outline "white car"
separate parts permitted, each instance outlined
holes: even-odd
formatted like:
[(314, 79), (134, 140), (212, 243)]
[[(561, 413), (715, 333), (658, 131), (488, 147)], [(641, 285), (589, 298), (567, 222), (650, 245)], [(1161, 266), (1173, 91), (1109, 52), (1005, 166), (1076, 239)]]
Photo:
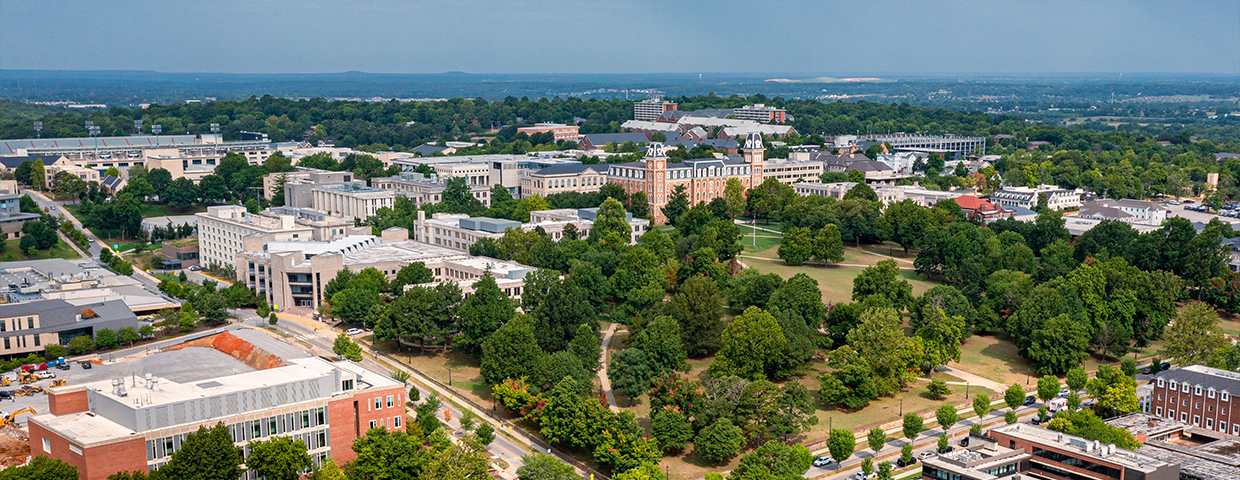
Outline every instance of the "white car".
[(937, 454), (932, 451), (926, 451), (919, 454), (918, 453), (918, 458), (923, 460), (927, 458), (933, 457)]
[(872, 472), (868, 475), (861, 471), (859, 471), (850, 478), (857, 480), (869, 480), (873, 479), (877, 477), (877, 472)]
[(346, 335), (351, 337), (354, 336), (364, 333), (365, 332), (361, 329), (357, 328), (351, 328), (345, 331)]
[(813, 461), (813, 467), (824, 467), (834, 462), (834, 460), (829, 456), (825, 455), (817, 458)]
[(1071, 392), (1067, 389), (1063, 389), (1058, 392), (1057, 396), (1061, 397), (1065, 397)]

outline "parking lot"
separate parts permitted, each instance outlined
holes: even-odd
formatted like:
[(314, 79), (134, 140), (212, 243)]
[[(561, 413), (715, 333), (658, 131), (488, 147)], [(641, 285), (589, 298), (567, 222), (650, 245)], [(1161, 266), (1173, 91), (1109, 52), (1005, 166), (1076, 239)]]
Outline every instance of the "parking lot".
[[(216, 377), (254, 371), (254, 369), (226, 354), (213, 349), (192, 347), (179, 350), (161, 352), (157, 354), (117, 363), (94, 365), (89, 369), (83, 369), (78, 362), (70, 362), (70, 370), (49, 369), (57, 378), (66, 380), (69, 386), (118, 378), (125, 379), (127, 388), (137, 388), (146, 373), (178, 383), (188, 383)], [(292, 345), (272, 337), (262, 330), (244, 328), (232, 332), (254, 345), (282, 358), (299, 358), (311, 355)], [(29, 396), (0, 401), (0, 410), (4, 415), (27, 408), (33, 408), (37, 414), (48, 413), (48, 400), (46, 392)], [(51, 384), (51, 378), (30, 384), (47, 389)], [(10, 387), (0, 386), (0, 390), (15, 391), (23, 386), (14, 381)], [(24, 413), (15, 418), (24, 425), (30, 414)], [(103, 361), (108, 361), (108, 355), (103, 355)]]
[(1185, 207), (1192, 205), (1200, 205), (1195, 203), (1193, 204), (1170, 205), (1164, 204), (1165, 208), (1170, 211), (1167, 217), (1182, 217), (1194, 222), (1208, 223), (1212, 219), (1217, 218), (1221, 221), (1227, 223), (1240, 223), (1240, 219), (1220, 216), (1216, 214), (1204, 212), (1200, 212), (1188, 210)]

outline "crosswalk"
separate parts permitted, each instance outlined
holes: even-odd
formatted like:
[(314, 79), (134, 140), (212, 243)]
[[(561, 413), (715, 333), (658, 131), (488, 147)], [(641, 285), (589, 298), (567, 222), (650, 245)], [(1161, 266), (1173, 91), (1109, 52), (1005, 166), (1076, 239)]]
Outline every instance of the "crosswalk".
[(317, 333), (306, 333), (308, 334), (295, 335), (294, 338), (300, 340), (306, 341), (310, 341), (314, 339), (322, 339), (326, 337)]

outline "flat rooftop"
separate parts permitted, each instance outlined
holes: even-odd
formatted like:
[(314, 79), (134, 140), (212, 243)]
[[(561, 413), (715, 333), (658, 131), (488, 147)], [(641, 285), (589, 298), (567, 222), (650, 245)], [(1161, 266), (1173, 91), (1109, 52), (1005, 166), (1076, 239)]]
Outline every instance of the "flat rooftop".
[(359, 182), (353, 182), (355, 183), (350, 183), (326, 185), (321, 185), (314, 188), (338, 191), (348, 193), (391, 193), (390, 191), (373, 187), (367, 186)]
[(1066, 451), (1075, 452), (1083, 456), (1122, 466), (1125, 468), (1148, 473), (1171, 464), (1111, 445), (1027, 424), (1017, 423), (993, 428), (992, 432), (1000, 433), (1035, 443), (1053, 447)]
[(440, 258), (467, 257), (458, 250), (411, 240), (397, 242), (381, 243), (372, 247), (344, 255), (344, 265), (352, 265), (369, 264), (387, 261), (395, 261), (405, 263), (409, 263)]

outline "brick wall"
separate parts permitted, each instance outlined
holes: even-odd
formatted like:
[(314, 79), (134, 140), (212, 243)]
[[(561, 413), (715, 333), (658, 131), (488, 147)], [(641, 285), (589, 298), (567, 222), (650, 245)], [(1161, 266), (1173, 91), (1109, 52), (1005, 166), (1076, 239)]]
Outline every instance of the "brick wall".
[[(145, 440), (138, 438), (82, 449), (80, 454), (71, 450), (71, 442), (43, 428), (35, 422), (29, 424), (31, 456), (47, 456), (76, 466), (81, 480), (106, 480), (108, 476), (121, 471), (147, 471)], [(48, 444), (48, 450), (43, 449), (45, 438)]]
[[(346, 397), (329, 402), (328, 409), (331, 433), (331, 455), (338, 465), (352, 460), (357, 456), (352, 450), (353, 441), (360, 435), (364, 435), (370, 428), (371, 422), (375, 422), (375, 427), (383, 427), (389, 430), (405, 430), (405, 391), (403, 387), (390, 387), (392, 388), (356, 391), (352, 397)], [(395, 427), (395, 417), (400, 417), (400, 427)], [(392, 396), (392, 406), (388, 408), (387, 397)], [(380, 400), (380, 408), (375, 408), (375, 398)]]
[(80, 412), (87, 411), (89, 406), (87, 392), (85, 387), (70, 387), (66, 388), (52, 388), (48, 389), (49, 413), (57, 416)]

